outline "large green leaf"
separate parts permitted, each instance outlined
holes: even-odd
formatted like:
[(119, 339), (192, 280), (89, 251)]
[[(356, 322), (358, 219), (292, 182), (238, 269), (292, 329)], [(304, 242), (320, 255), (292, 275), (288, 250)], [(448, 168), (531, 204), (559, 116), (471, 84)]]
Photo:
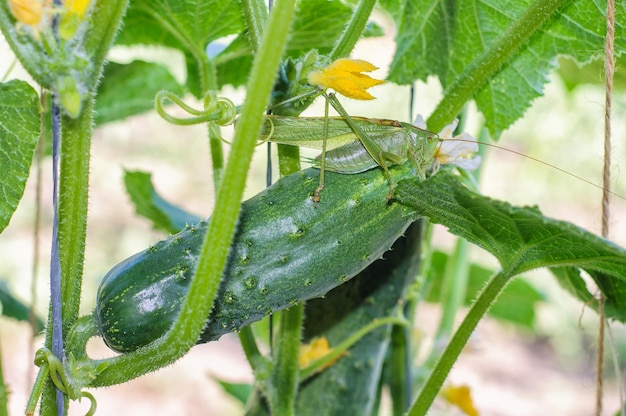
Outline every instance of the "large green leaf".
[(226, 0), (192, 0), (188, 1), (166, 0), (151, 1), (147, 0), (134, 0), (130, 4), (125, 17), (125, 24), (115, 43), (127, 45), (144, 44), (160, 45), (194, 53), (203, 53), (207, 44), (213, 40), (232, 34), (238, 33), (243, 30), (243, 20), (240, 3), (236, 1)]
[(114, 63), (109, 63), (105, 68), (102, 82), (99, 86), (98, 97), (95, 107), (95, 123), (98, 125), (113, 121), (120, 120), (133, 115), (148, 111), (154, 108), (154, 97), (159, 90), (166, 90), (179, 95), (183, 93), (183, 89), (167, 69), (161, 65), (140, 61), (134, 61), (126, 65)]
[[(397, 40), (397, 51), (391, 66), (389, 79), (397, 83), (407, 84), (430, 75), (437, 75), (449, 94), (448, 88), (487, 51), (502, 40), (502, 36), (519, 20), (534, 2), (530, 0), (487, 0), (478, 2), (470, 0), (456, 1), (419, 0), (407, 2), (400, 24)], [(578, 0), (568, 2), (562, 7), (523, 43), (507, 62), (474, 96), (480, 110), (485, 115), (487, 125), (494, 137), (523, 115), (532, 100), (541, 94), (549, 71), (554, 68), (557, 55), (568, 55), (582, 64), (603, 54), (605, 32), (604, 1)], [(618, 2), (615, 45), (618, 56), (626, 50), (626, 4)]]
[[(346, 23), (350, 18), (353, 12), (353, 8), (340, 1), (334, 0), (302, 0), (298, 2), (298, 7), (291, 30), (291, 34), (284, 54), (289, 57), (298, 57), (315, 48), (322, 53), (329, 53), (344, 30)], [(225, 49), (216, 59), (220, 84), (228, 84), (239, 86), (244, 84), (252, 61), (252, 52), (249, 46), (246, 35), (242, 34)], [(377, 25), (370, 22), (362, 35), (366, 36), (378, 36), (383, 32)]]
[(0, 171), (2, 175), (0, 182), (0, 233), (7, 226), (23, 194), (27, 178), (28, 178), (34, 152), (40, 132), (40, 122), (38, 96), (34, 89), (25, 82), (16, 80), (5, 83), (0, 83)]
[[(163, 0), (159, 2), (159, 13), (155, 13), (155, 5), (143, 0), (131, 3), (126, 19), (124, 29), (117, 40), (118, 44), (150, 44), (170, 47), (182, 51), (187, 60), (187, 86), (196, 96), (200, 94), (198, 80), (200, 76), (198, 62), (199, 56), (206, 53), (207, 45), (214, 41), (220, 42), (225, 35), (239, 34), (215, 59), (219, 87), (227, 84), (238, 86), (245, 84), (253, 56), (247, 34), (243, 29), (244, 22), (240, 3), (226, 0), (214, 0), (206, 2), (179, 2)], [(353, 8), (338, 0), (301, 0), (298, 5), (286, 51), (287, 56), (299, 56), (311, 49), (329, 52), (345, 28), (346, 24), (353, 12)], [(382, 34), (382, 28), (371, 22), (366, 28), (363, 36), (378, 36)]]
[[(494, 255), (498, 260), (505, 275), (511, 277), (529, 270), (542, 267), (557, 268), (572, 268), (584, 270), (591, 276), (607, 299), (607, 316), (626, 322), (626, 250), (572, 224), (544, 217), (537, 208), (526, 207), (520, 208), (473, 193), (463, 186), (454, 175), (446, 171), (442, 171), (425, 181), (413, 180), (402, 180), (397, 187), (397, 199), (433, 221), (446, 226), (453, 233), (477, 245)], [(577, 295), (582, 292), (571, 290)]]
[(127, 191), (136, 209), (138, 215), (145, 217), (151, 221), (155, 229), (160, 229), (170, 233), (176, 233), (183, 229), (187, 224), (195, 224), (200, 222), (200, 218), (183, 210), (179, 207), (170, 203), (164, 199), (157, 193), (152, 184), (151, 178), (151, 174), (145, 172), (135, 171), (126, 171), (124, 179)]

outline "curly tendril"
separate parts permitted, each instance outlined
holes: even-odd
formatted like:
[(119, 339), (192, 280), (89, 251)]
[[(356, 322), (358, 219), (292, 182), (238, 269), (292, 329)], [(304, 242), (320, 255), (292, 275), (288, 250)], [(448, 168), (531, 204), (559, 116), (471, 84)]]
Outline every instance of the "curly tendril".
[(67, 396), (72, 400), (79, 400), (86, 397), (90, 402), (90, 407), (85, 416), (92, 416), (96, 413), (97, 404), (95, 398), (90, 392), (81, 391), (73, 394), (64, 366), (60, 359), (53, 354), (48, 348), (40, 348), (35, 355), (34, 364), (42, 369), (39, 374), (36, 381), (26, 408), (26, 415), (33, 415), (44, 385), (45, 380), (49, 377), (57, 389)]
[[(223, 97), (217, 97), (214, 92), (208, 92), (205, 96), (203, 102), (204, 107), (200, 110), (194, 108), (188, 105), (175, 95), (167, 91), (159, 91), (155, 98), (155, 105), (157, 113), (164, 119), (172, 124), (181, 125), (191, 125), (209, 122), (222, 126), (226, 126), (231, 124), (235, 121), (237, 114), (237, 109), (233, 102), (227, 98)], [(164, 108), (166, 100), (173, 103), (193, 117), (187, 118), (174, 116), (168, 113)]]

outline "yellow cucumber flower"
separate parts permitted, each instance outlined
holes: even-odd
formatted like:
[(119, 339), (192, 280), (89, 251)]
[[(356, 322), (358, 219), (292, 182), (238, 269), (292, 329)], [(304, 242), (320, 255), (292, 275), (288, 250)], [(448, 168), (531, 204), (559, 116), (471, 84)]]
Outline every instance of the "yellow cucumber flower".
[(72, 38), (75, 34), (84, 20), (86, 14), (89, 9), (92, 0), (64, 0), (63, 5), (62, 14), (59, 27), (59, 34), (61, 39), (68, 40)]
[(78, 16), (83, 18), (91, 3), (91, 0), (64, 0), (63, 5), (67, 11)]
[(9, 0), (8, 2), (11, 13), (20, 24), (28, 26), (35, 26), (41, 21), (43, 14), (43, 0)]
[[(332, 348), (329, 347), (328, 341), (326, 337), (320, 337), (312, 340), (310, 344), (304, 344), (300, 346), (299, 361), (299, 365), (301, 369), (305, 368), (311, 364), (314, 361), (323, 357), (332, 351)], [(324, 368), (331, 366), (336, 361), (341, 357), (337, 357), (336, 359), (328, 363)]]
[(376, 79), (361, 73), (374, 71), (379, 68), (368, 62), (363, 60), (344, 58), (336, 60), (324, 69), (319, 71), (311, 71), (308, 75), (308, 81), (311, 85), (323, 87), (324, 89), (331, 88), (337, 92), (347, 97), (360, 100), (370, 100), (376, 98), (365, 90), (371, 87), (384, 83), (385, 81)]
[(456, 386), (450, 385), (441, 390), (441, 395), (445, 401), (457, 407), (467, 415), (470, 416), (478, 416), (479, 414), (475, 407), (471, 398), (470, 389), (467, 385)]
[(39, 39), (40, 28), (39, 27), (44, 16), (44, 4), (43, 0), (8, 0), (9, 8), (11, 13), (17, 21), (16, 29), (20, 34), (25, 27), (30, 28), (35, 39)]
[[(442, 129), (439, 135), (441, 141), (435, 152), (434, 157), (436, 162), (442, 164), (452, 164), (466, 170), (475, 170), (479, 165), (481, 160), (480, 156), (476, 155), (479, 149), (476, 139), (468, 133), (463, 133), (454, 137), (452, 136), (458, 124), (458, 119), (455, 119), (452, 123)], [(426, 130), (426, 125), (421, 115), (418, 115), (413, 124), (418, 127)]]

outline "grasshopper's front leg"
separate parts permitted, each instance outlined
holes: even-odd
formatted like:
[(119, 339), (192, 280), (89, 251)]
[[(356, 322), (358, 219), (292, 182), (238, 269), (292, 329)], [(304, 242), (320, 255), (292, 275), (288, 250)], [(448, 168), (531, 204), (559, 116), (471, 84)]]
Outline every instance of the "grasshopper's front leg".
[(321, 156), (320, 167), (320, 173), (318, 187), (314, 190), (313, 201), (315, 205), (321, 201), (320, 193), (324, 188), (324, 180), (325, 166), (327, 145), (328, 135), (328, 121), (329, 113), (328, 98), (325, 102), (325, 112), (323, 134), (322, 152)]

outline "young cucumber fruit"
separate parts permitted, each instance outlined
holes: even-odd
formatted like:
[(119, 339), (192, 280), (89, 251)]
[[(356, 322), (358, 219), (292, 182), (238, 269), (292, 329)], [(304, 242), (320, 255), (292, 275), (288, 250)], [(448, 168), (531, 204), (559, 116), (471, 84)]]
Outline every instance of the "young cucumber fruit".
[[(210, 341), (260, 319), (270, 313), (325, 294), (330, 290), (351, 278), (380, 257), (417, 217), (412, 210), (400, 204), (386, 201), (390, 184), (378, 168), (356, 175), (327, 174), (325, 190), (321, 193), (321, 202), (314, 204), (310, 193), (318, 184), (319, 170), (311, 168), (286, 177), (242, 204), (238, 226), (215, 303), (198, 343)], [(132, 351), (153, 341), (164, 335), (176, 319), (187, 292), (197, 261), (208, 223), (203, 222), (186, 229), (121, 262), (106, 274), (98, 289), (95, 316), (101, 336), (109, 347), (120, 352)], [(394, 181), (414, 176), (414, 172), (407, 165), (390, 168)]]

